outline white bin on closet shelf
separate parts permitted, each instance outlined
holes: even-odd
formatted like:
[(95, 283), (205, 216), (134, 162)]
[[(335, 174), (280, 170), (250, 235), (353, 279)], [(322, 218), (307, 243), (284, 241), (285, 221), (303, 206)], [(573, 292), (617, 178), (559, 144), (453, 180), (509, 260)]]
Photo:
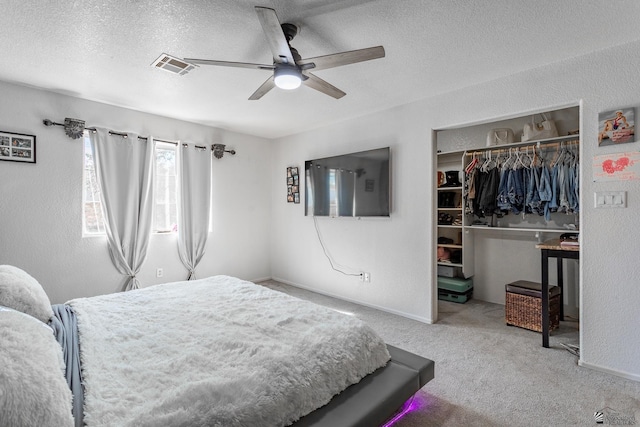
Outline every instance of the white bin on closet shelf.
[(437, 275), (443, 277), (447, 277), (451, 278), (460, 276), (459, 275), (459, 268), (454, 266), (441, 265), (437, 265)]

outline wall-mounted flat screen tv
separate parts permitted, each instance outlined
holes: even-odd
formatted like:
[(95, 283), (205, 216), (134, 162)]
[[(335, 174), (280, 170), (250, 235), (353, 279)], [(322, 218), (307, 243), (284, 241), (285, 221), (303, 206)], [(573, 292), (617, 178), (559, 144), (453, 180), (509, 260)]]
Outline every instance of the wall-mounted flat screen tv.
[(390, 147), (377, 149), (305, 161), (305, 216), (354, 217), (388, 217), (390, 213)]

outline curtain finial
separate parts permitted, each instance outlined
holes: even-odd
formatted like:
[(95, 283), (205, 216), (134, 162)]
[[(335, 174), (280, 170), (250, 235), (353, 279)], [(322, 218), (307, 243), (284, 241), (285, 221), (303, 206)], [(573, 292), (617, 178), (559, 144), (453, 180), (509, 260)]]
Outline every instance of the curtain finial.
[(237, 151), (233, 150), (225, 150), (226, 145), (222, 144), (213, 144), (212, 146), (212, 150), (214, 155), (217, 159), (221, 159), (223, 156), (225, 152), (232, 154), (230, 155), (235, 155)]

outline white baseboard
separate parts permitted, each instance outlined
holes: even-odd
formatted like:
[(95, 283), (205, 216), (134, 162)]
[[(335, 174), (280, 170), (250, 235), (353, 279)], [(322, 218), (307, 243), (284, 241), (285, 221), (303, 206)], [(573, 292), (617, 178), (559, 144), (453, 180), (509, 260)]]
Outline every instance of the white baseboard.
[(277, 277), (273, 277), (272, 280), (303, 289), (330, 297), (364, 306), (372, 308), (407, 318), (428, 324), (434, 324), (433, 320), (420, 316), (415, 316), (415, 315), (392, 309), (367, 303), (357, 300), (330, 293), (296, 283)]
[(259, 278), (247, 280), (254, 283), (256, 283), (271, 280), (273, 279), (270, 277), (262, 277), (264, 278)]
[(634, 374), (613, 369), (604, 367), (579, 360), (578, 363), (579, 366), (605, 373), (624, 378), (632, 380), (640, 383), (640, 375)]

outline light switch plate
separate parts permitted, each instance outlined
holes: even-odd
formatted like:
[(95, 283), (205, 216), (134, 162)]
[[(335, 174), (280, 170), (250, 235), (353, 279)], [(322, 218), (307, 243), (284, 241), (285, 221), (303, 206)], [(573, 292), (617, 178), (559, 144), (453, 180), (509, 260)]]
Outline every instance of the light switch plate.
[(626, 208), (626, 191), (599, 191), (594, 193), (594, 208)]

